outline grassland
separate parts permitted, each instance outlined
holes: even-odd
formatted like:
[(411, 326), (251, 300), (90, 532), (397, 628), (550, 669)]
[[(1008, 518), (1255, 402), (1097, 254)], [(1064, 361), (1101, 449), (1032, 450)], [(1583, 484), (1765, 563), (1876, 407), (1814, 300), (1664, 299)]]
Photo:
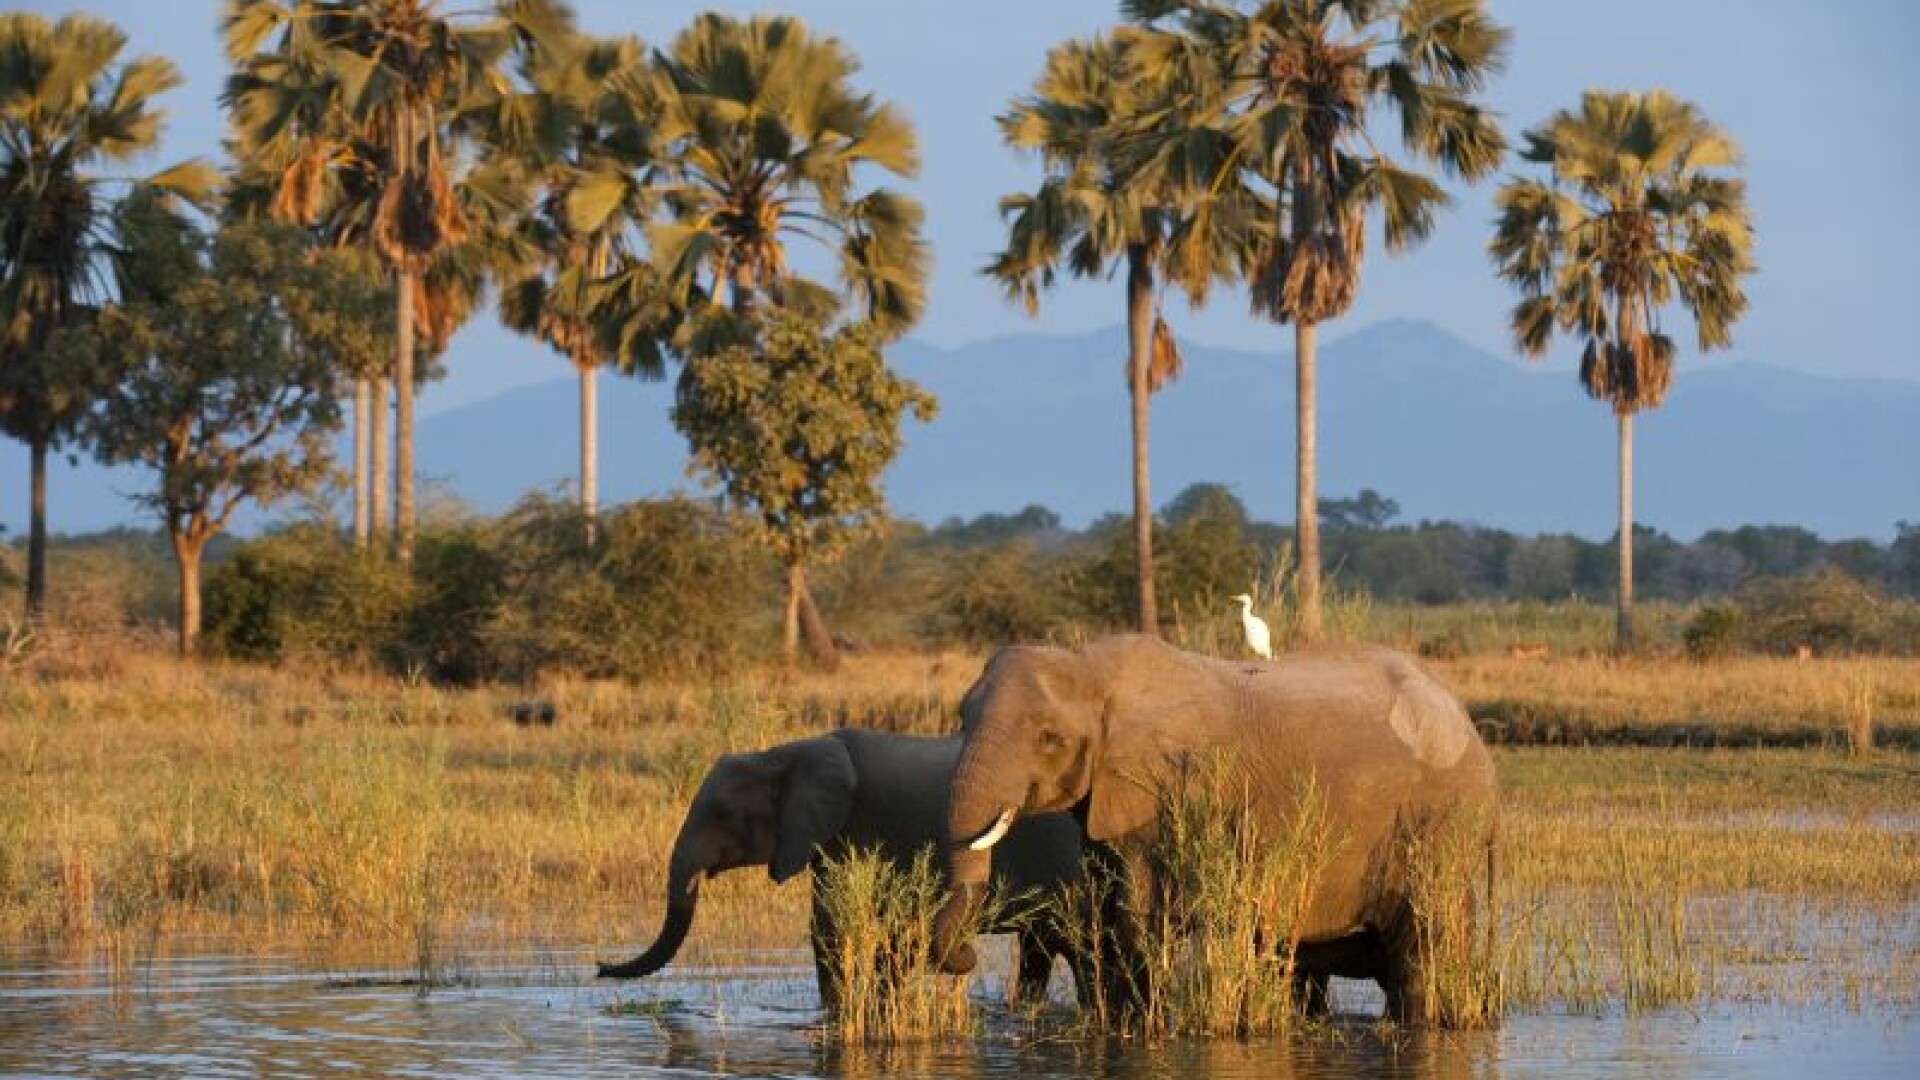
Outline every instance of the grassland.
[[(559, 681), (528, 689), (451, 691), (351, 673), (211, 665), (190, 668), (146, 651), (98, 650), (47, 656), (33, 667), (0, 675), (0, 940), (57, 940), (126, 957), (174, 933), (219, 933), (262, 944), (373, 945), (428, 968), (475, 936), (593, 943), (610, 956), (645, 942), (657, 924), (666, 853), (686, 800), (713, 756), (847, 723), (922, 731), (945, 730), (980, 658), (961, 654), (857, 656), (834, 677), (769, 669), (708, 685), (641, 686)], [(1516, 944), (1504, 956), (1508, 998), (1519, 1006), (1808, 995), (1862, 1004), (1920, 997), (1920, 755), (1902, 751), (1591, 748), (1501, 748), (1504, 849), (1500, 910)], [(1735, 661), (1700, 667), (1682, 660), (1474, 657), (1432, 662), (1478, 713), (1487, 702), (1520, 702), (1541, 710), (1589, 710), (1613, 723), (1848, 725), (1865, 708), (1884, 729), (1920, 725), (1920, 663), (1887, 660)], [(749, 947), (801, 946), (806, 893), (744, 871), (712, 882), (683, 960), (694, 964)], [(553, 725), (515, 723), (513, 706), (533, 699), (553, 703)]]

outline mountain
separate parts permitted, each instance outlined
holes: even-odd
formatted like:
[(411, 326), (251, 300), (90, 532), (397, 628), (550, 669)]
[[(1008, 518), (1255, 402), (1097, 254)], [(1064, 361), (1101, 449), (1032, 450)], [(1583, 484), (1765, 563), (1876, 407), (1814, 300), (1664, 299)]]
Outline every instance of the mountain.
[[(1611, 535), (1616, 517), (1616, 425), (1609, 409), (1583, 395), (1571, 370), (1503, 361), (1427, 323), (1398, 321), (1374, 325), (1323, 347), (1320, 368), (1320, 489), (1328, 497), (1371, 487), (1399, 501), (1405, 518), (1467, 521), (1525, 531), (1568, 531), (1595, 537)], [(1711, 527), (1749, 523), (1800, 523), (1828, 536), (1891, 536), (1896, 520), (1920, 520), (1920, 385), (1889, 381), (1828, 379), (1759, 364), (1726, 362), (1681, 372), (1664, 407), (1636, 418), (1636, 518), (1688, 539)], [(1128, 506), (1123, 335), (1118, 329), (1086, 336), (1001, 338), (956, 350), (902, 349), (900, 366), (941, 396), (939, 423), (918, 434), (891, 479), (901, 509), (922, 518), (1010, 509), (1037, 500), (1075, 522)], [(1291, 359), (1279, 346), (1270, 355), (1187, 344), (1185, 375), (1155, 399), (1152, 438), (1155, 499), (1162, 504), (1190, 482), (1229, 483), (1257, 518), (1291, 521), (1293, 446)]]
[[(1321, 492), (1339, 497), (1369, 486), (1399, 501), (1405, 519), (1452, 519), (1529, 532), (1563, 531), (1605, 538), (1615, 523), (1615, 422), (1607, 408), (1583, 395), (1569, 369), (1503, 360), (1423, 322), (1393, 321), (1369, 326), (1323, 347), (1320, 372)], [(1636, 418), (1636, 518), (1682, 538), (1736, 524), (1800, 524), (1827, 536), (1890, 537), (1899, 520), (1920, 521), (1920, 383), (1833, 378), (1741, 361), (1723, 361), (1682, 370), (1664, 407)], [(1045, 503), (1075, 525), (1130, 505), (1122, 332), (1118, 327), (1081, 335), (1018, 334), (949, 349), (908, 341), (891, 351), (896, 366), (940, 397), (940, 416), (930, 425), (909, 424), (907, 449), (887, 479), (894, 511), (926, 522)], [(1153, 491), (1161, 504), (1194, 481), (1227, 483), (1260, 519), (1291, 520), (1293, 440), (1289, 335), (1276, 328), (1270, 354), (1183, 343), (1187, 372), (1154, 400)], [(560, 377), (433, 415), (420, 424), (422, 479), (485, 511), (503, 508), (530, 488), (565, 484), (575, 469), (577, 409), (573, 379)], [(667, 420), (672, 385), (605, 378), (601, 394), (603, 498), (611, 502), (697, 487), (684, 476), (685, 446)], [(56, 529), (74, 531), (134, 519), (112, 489), (133, 490), (140, 478), (83, 466), (76, 475), (55, 475)], [(0, 512), (18, 530), (25, 455), (9, 444), (0, 454)]]

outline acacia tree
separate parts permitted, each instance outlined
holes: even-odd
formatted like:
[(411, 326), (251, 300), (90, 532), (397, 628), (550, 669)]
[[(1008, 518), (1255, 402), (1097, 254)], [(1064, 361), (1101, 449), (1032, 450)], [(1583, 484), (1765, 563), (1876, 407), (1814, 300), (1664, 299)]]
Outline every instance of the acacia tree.
[(356, 288), (351, 268), (336, 260), (308, 260), (297, 232), (261, 224), (230, 224), (209, 240), (189, 223), (140, 198), (121, 214), (123, 245), (115, 260), (121, 302), (104, 311), (96, 333), (115, 373), (113, 392), (102, 395), (89, 418), (89, 437), (97, 457), (106, 464), (141, 464), (159, 473), (154, 490), (133, 497), (159, 514), (170, 540), (179, 570), (179, 651), (184, 658), (196, 654), (201, 624), (201, 562), (206, 546), (245, 501), (265, 506), (308, 489), (327, 475), (331, 466), (329, 445), (338, 421), (339, 352), (360, 337), (363, 327), (338, 315), (335, 298)]
[(1189, 88), (1188, 96), (1157, 125), (1157, 168), (1202, 195), (1238, 180), (1272, 196), (1274, 209), (1249, 281), (1255, 314), (1294, 326), (1299, 626), (1309, 640), (1320, 632), (1321, 601), (1316, 432), (1317, 327), (1349, 310), (1360, 284), (1367, 216), (1378, 212), (1389, 252), (1406, 249), (1426, 237), (1449, 197), (1438, 182), (1398, 164), (1373, 138), (1380, 112), (1395, 114), (1406, 154), (1470, 181), (1495, 168), (1505, 146), (1495, 120), (1474, 99), (1501, 64), (1509, 33), (1486, 16), (1484, 0), (1122, 0), (1128, 17), (1157, 31), (1149, 76)]
[(536, 42), (561, 7), (550, 0), (505, 0), (480, 12), (444, 13), (436, 0), (226, 0), (222, 22), (228, 55), (237, 66), (223, 97), (230, 110), (238, 155), (274, 180), (273, 214), (281, 220), (311, 225), (327, 220), (355, 222), (353, 237), (376, 251), (395, 276), (395, 551), (410, 562), (415, 528), (413, 409), (417, 315), (422, 304), (422, 279), (470, 233), (469, 200), (455, 190), (462, 178), (472, 181), (471, 131), (480, 118), (497, 112), (504, 86), (499, 67), (515, 45)]
[(1633, 93), (1588, 91), (1577, 111), (1561, 110), (1527, 133), (1523, 160), (1547, 169), (1547, 179), (1516, 177), (1497, 196), (1500, 215), (1490, 249), (1503, 277), (1523, 293), (1511, 321), (1520, 350), (1532, 357), (1543, 356), (1556, 329), (1584, 340), (1579, 376), (1588, 394), (1613, 406), (1618, 425), (1619, 563), (1616, 646), (1624, 652), (1633, 646), (1632, 415), (1661, 403), (1671, 383), (1677, 344), (1663, 330), (1662, 314), (1677, 304), (1692, 316), (1701, 352), (1730, 345), (1732, 327), (1748, 304), (1740, 279), (1753, 270), (1753, 237), (1744, 181), (1728, 173), (1741, 161), (1736, 143), (1690, 104), (1661, 91)]
[[(797, 656), (807, 567), (834, 558), (876, 525), (885, 505), (878, 478), (902, 448), (901, 417), (909, 412), (922, 422), (933, 419), (935, 399), (887, 368), (874, 330), (865, 323), (833, 327), (800, 312), (772, 309), (743, 321), (724, 314), (706, 328), (683, 367), (672, 419), (691, 444), (693, 470), (724, 489), (728, 502), (747, 511), (788, 575), (782, 647), (790, 661)], [(819, 626), (807, 635), (830, 664), (832, 653), (817, 647), (831, 639)]]
[(1008, 243), (985, 270), (1033, 315), (1041, 292), (1052, 286), (1062, 265), (1076, 277), (1105, 276), (1124, 264), (1132, 454), (1133, 531), (1137, 630), (1157, 634), (1148, 432), (1150, 397), (1178, 375), (1182, 364), (1175, 340), (1158, 308), (1158, 280), (1171, 277), (1184, 288), (1191, 303), (1202, 303), (1212, 282), (1242, 269), (1256, 200), (1240, 184), (1214, 194), (1208, 213), (1190, 212), (1174, 185), (1144, 174), (1147, 163), (1132, 148), (1145, 128), (1161, 115), (1171, 88), (1142, 77), (1126, 51), (1141, 35), (1125, 28), (1115, 37), (1069, 42), (1052, 48), (1032, 92), (1019, 98), (999, 120), (1004, 141), (1015, 148), (1040, 154), (1047, 173), (1038, 190), (1004, 197), (999, 206), (1008, 223)]
[[(164, 58), (144, 56), (116, 65), (127, 39), (117, 26), (85, 15), (70, 15), (53, 24), (35, 13), (0, 13), (0, 429), (29, 444), (31, 467), (26, 608), (30, 621), (43, 616), (47, 585), (47, 463), (49, 451), (70, 434), (95, 389), (83, 349), (53, 348), (55, 337), (92, 319), (102, 292), (101, 254), (109, 241), (106, 187), (116, 182), (98, 167), (127, 164), (159, 143), (162, 115), (152, 99), (181, 83), (177, 70)], [(155, 189), (204, 199), (217, 183), (217, 173), (200, 162), (189, 162), (165, 170), (143, 181)]]

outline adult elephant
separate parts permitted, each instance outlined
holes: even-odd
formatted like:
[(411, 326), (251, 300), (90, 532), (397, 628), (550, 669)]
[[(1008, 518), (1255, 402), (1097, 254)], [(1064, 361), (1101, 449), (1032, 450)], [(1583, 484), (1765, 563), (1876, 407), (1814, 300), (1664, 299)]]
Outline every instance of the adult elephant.
[(1491, 825), (1496, 793), (1492, 760), (1465, 712), (1453, 696), (1403, 654), (1377, 647), (1329, 647), (1292, 652), (1273, 662), (1229, 662), (1186, 653), (1147, 636), (1108, 638), (1080, 648), (1010, 647), (996, 652), (963, 703), (968, 739), (953, 782), (949, 811), (951, 894), (937, 922), (944, 967), (960, 973), (975, 963), (962, 929), (987, 877), (990, 852), (1030, 816), (1071, 810), (1097, 848), (1117, 861), (1139, 897), (1150, 880), (1158, 798), (1185, 764), (1217, 752), (1231, 756), (1247, 773), (1255, 820), (1279, 822), (1297, 809), (1301, 784), (1309, 779), (1322, 791), (1338, 845), (1304, 916), (1294, 963), (1309, 1001), (1323, 1000), (1328, 976), (1374, 979), (1384, 990), (1392, 1016), (1421, 1017), (1418, 932), (1400, 849), (1407, 830), (1455, 814), (1475, 814)]
[[(650, 976), (672, 961), (692, 926), (701, 880), (729, 870), (763, 865), (776, 884), (855, 849), (876, 849), (904, 871), (922, 851), (937, 853), (946, 849), (947, 792), (961, 749), (960, 736), (920, 737), (845, 728), (829, 734), (720, 758), (705, 777), (684, 818), (669, 859), (665, 920), (653, 944), (633, 961), (599, 966), (599, 977), (628, 979)], [(1064, 814), (1040, 815), (1022, 822), (981, 862), (979, 886), (990, 880), (999, 895), (1055, 894), (1079, 878), (1082, 843), (1078, 824)], [(1069, 955), (1066, 935), (1044, 914), (999, 927), (1017, 935), (1017, 997), (1043, 995), (1055, 955)], [(837, 1005), (826, 963), (837, 934), (822, 904), (822, 875), (815, 873), (810, 935), (822, 1000), (830, 1010)], [(1010, 915), (1030, 904), (1008, 905)]]

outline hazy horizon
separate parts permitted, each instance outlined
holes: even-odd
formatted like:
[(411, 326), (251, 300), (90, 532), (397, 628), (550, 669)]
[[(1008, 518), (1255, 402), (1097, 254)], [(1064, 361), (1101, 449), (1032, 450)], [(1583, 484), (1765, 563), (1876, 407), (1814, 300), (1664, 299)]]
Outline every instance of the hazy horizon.
[[(1515, 30), (1508, 68), (1488, 90), (1511, 141), (1589, 87), (1664, 88), (1696, 102), (1743, 145), (1756, 224), (1759, 270), (1748, 282), (1753, 307), (1735, 329), (1733, 347), (1704, 360), (1684, 349), (1678, 381), (1727, 364), (1761, 364), (1809, 374), (1920, 383), (1906, 318), (1911, 252), (1920, 249), (1920, 218), (1907, 211), (1905, 178), (1920, 170), (1920, 147), (1906, 111), (1920, 96), (1920, 70), (1898, 51), (1920, 23), (1920, 8), (1898, 0), (1867, 0), (1818, 8), (1776, 0), (1699, 0), (1669, 7), (1654, 0), (1620, 0), (1598, 19), (1585, 7), (1490, 0), (1493, 16)], [(1063, 283), (1030, 320), (976, 272), (1002, 234), (995, 200), (1038, 183), (1039, 166), (1002, 146), (993, 117), (1029, 86), (1049, 46), (1112, 26), (1119, 18), (1116, 0), (1059, 0), (1043, 5), (990, 0), (964, 6), (878, 5), (851, 0), (695, 4), (575, 0), (585, 26), (597, 32), (634, 32), (661, 48), (700, 11), (785, 11), (844, 41), (862, 64), (854, 85), (902, 108), (918, 127), (923, 163), (919, 178), (898, 185), (923, 200), (934, 263), (927, 314), (909, 338), (944, 350), (1014, 334), (1080, 335), (1110, 327), (1120, 320), (1121, 290), (1109, 281)], [(1484, 249), (1493, 219), (1491, 182), (1462, 190), (1428, 242), (1403, 257), (1383, 255), (1375, 236), (1356, 308), (1323, 330), (1329, 343), (1390, 319), (1426, 320), (1478, 348), (1518, 363), (1504, 325), (1515, 295), (1496, 279)], [(218, 0), (29, 0), (25, 8), (52, 16), (84, 10), (122, 25), (131, 40), (124, 57), (160, 53), (179, 64), (187, 85), (161, 99), (171, 119), (156, 165), (198, 154), (218, 159), (225, 120), (216, 100), (228, 67), (217, 39)], [(448, 378), (425, 389), (418, 402), (425, 419), (525, 386), (570, 377), (565, 361), (537, 343), (503, 331), (488, 309), (457, 335), (447, 358)], [(1278, 366), (1291, 349), (1291, 330), (1250, 318), (1239, 290), (1223, 290), (1205, 311), (1191, 314), (1170, 296), (1168, 317), (1183, 340), (1195, 345), (1270, 353)], [(12, 468), (15, 444), (0, 445), (0, 516), (23, 520), (24, 466)], [(1566, 395), (1577, 396), (1572, 343), (1559, 340), (1543, 368), (1563, 374)], [(1689, 452), (1712, 454), (1715, 432), (1687, 432)], [(55, 476), (53, 528), (74, 527), (61, 513), (61, 476)], [(1920, 517), (1918, 506), (1884, 507), (1887, 521)], [(602, 405), (630, 388), (609, 378)], [(1276, 455), (1272, 484), (1291, 483)], [(1796, 507), (1782, 504), (1775, 520), (1794, 520)], [(617, 475), (623, 463), (605, 459), (603, 473)], [(1647, 460), (1641, 475), (1656, 475), (1662, 462)], [(1604, 407), (1586, 402), (1598, 422)]]

